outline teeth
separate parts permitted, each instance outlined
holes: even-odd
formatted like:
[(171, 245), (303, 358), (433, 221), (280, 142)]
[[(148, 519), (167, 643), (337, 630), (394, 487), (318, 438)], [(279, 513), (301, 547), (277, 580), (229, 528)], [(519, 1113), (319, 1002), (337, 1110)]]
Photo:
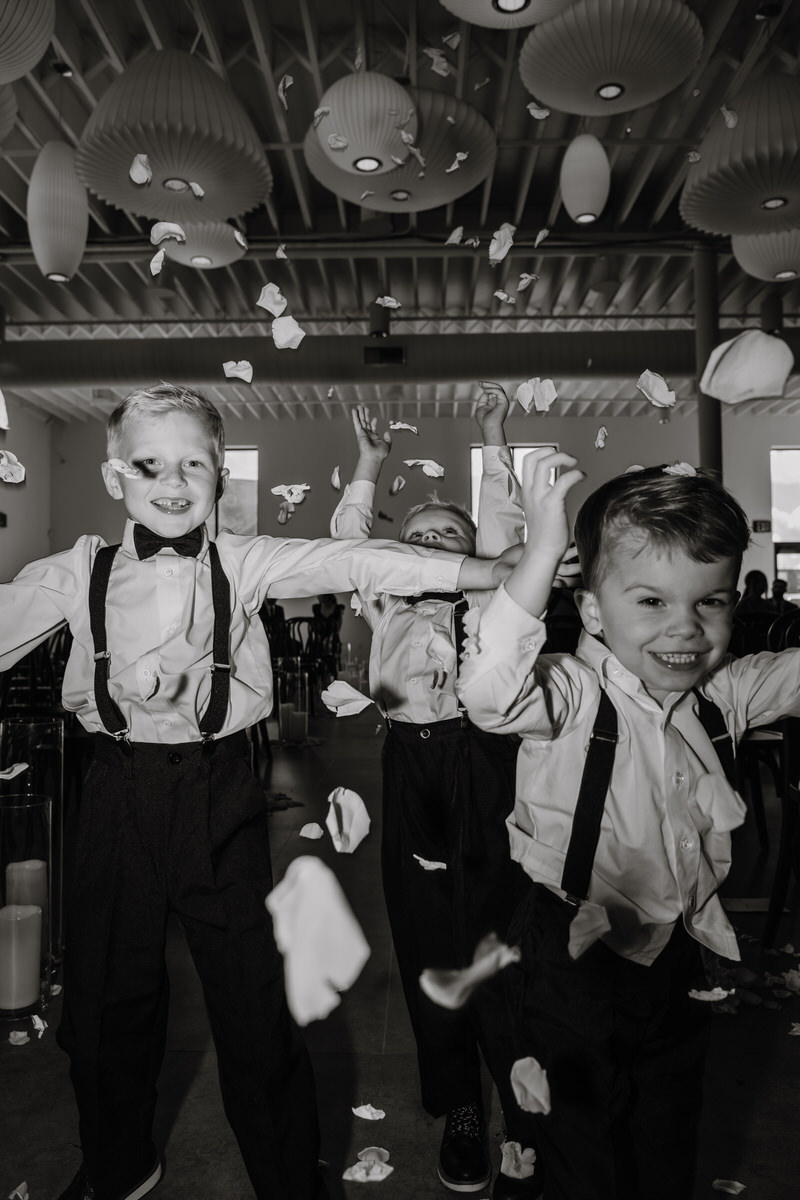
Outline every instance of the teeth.
[(656, 656), (666, 662), (680, 665), (685, 664), (692, 664), (697, 661), (698, 655), (693, 653), (689, 654), (667, 653), (661, 653)]
[(162, 510), (173, 512), (183, 511), (189, 507), (189, 502), (184, 500), (176, 500), (160, 499), (153, 502), (156, 507)]

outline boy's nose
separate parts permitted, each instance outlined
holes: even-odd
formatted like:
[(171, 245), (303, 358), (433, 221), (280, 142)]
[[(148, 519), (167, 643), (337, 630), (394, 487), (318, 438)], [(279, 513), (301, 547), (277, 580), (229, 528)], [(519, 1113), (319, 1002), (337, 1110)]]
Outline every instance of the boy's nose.
[(686, 610), (674, 612), (668, 631), (674, 636), (680, 636), (685, 637), (694, 635), (702, 632), (702, 624), (695, 610), (687, 608)]
[(426, 531), (423, 535), (423, 543), (432, 542), (439, 542), (439, 534), (435, 531)]
[(162, 483), (166, 483), (172, 486), (184, 486), (187, 481), (180, 465), (176, 464), (174, 465), (165, 465), (160, 475), (160, 479)]

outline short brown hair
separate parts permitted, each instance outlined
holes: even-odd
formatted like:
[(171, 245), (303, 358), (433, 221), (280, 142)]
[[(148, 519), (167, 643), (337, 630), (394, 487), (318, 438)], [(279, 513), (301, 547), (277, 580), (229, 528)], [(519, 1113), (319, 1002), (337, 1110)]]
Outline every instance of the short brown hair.
[(107, 454), (113, 458), (117, 453), (127, 425), (137, 418), (173, 412), (186, 412), (199, 418), (206, 427), (215, 447), (219, 466), (223, 465), (225, 453), (225, 440), (223, 420), (217, 408), (201, 393), (181, 385), (162, 383), (133, 391), (112, 411), (107, 422)]
[(398, 534), (398, 539), (403, 542), (406, 529), (410, 521), (421, 513), (432, 510), (442, 510), (451, 513), (463, 521), (472, 538), (473, 544), (473, 554), (477, 535), (477, 527), (469, 511), (463, 506), (453, 501), (439, 499), (438, 495), (434, 492), (423, 502), (410, 508), (403, 517)]

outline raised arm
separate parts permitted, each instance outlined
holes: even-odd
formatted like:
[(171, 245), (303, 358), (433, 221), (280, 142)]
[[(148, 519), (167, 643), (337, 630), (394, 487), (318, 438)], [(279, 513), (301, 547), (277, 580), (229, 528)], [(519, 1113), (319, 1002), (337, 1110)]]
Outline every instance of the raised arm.
[(482, 454), (483, 468), (480, 487), (477, 524), (477, 556), (482, 557), (495, 557), (511, 546), (522, 542), (526, 533), (519, 481), (514, 473), (512, 454), (507, 444), (504, 425), (509, 409), (509, 399), (500, 384), (482, 380), (479, 385), (481, 391), (475, 413), (475, 419), (481, 432), (483, 445)]
[(338, 539), (368, 537), (372, 527), (374, 492), (383, 464), (391, 448), (391, 434), (387, 431), (381, 435), (377, 430), (377, 418), (371, 418), (367, 407), (359, 405), (353, 410), (352, 419), (358, 450), (358, 458), (351, 482), (345, 489), (343, 496), (332, 517), (330, 528), (331, 536)]

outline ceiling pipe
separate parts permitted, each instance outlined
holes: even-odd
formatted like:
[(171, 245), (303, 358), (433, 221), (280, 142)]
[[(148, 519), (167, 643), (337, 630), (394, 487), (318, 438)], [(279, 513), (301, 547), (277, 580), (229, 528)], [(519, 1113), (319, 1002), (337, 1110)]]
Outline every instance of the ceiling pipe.
[[(471, 382), (480, 379), (519, 380), (539, 375), (560, 378), (631, 378), (631, 386), (646, 368), (671, 379), (696, 377), (697, 368), (693, 330), (469, 335), (465, 334), (392, 336), (377, 340), (365, 336), (310, 336), (297, 351), (278, 351), (269, 337), (75, 340), (68, 342), (38, 341), (7, 341), (0, 348), (0, 387), (21, 389), (28, 387), (136, 386), (159, 379), (198, 385), (225, 384), (223, 361), (248, 359), (258, 384), (369, 383)], [(783, 335), (800, 363), (800, 329)]]

